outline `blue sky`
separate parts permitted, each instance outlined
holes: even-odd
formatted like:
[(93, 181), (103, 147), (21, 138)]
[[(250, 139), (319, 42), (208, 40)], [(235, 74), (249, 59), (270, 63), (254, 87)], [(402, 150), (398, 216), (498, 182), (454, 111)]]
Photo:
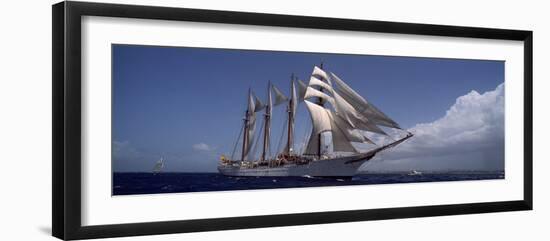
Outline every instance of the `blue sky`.
[[(214, 171), (220, 154), (230, 154), (241, 126), (243, 113), (246, 107), (246, 95), (249, 87), (263, 100), (266, 95), (267, 82), (270, 81), (288, 95), (292, 72), (301, 79), (307, 81), (313, 67), (323, 61), (325, 69), (335, 73), (359, 93), (377, 106), (404, 128), (417, 128), (420, 123), (434, 123), (447, 115), (451, 107), (457, 105), (457, 99), (474, 91), (480, 95), (495, 90), (504, 80), (504, 63), (499, 61), (353, 55), (262, 51), (169, 47), (113, 45), (113, 165), (114, 171), (150, 171), (155, 161), (162, 155), (166, 160), (166, 171)], [(277, 144), (282, 130), (284, 106), (274, 107), (272, 143)], [(297, 139), (302, 139), (310, 116), (301, 104), (297, 118)], [(383, 164), (381, 169), (394, 167)], [(496, 152), (503, 152), (503, 146)]]

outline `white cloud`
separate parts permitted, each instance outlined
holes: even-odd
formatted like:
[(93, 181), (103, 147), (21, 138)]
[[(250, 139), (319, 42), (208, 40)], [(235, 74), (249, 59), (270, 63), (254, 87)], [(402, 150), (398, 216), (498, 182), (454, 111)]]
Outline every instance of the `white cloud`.
[(493, 169), (503, 169), (504, 165), (504, 84), (500, 84), (495, 90), (480, 94), (474, 91), (458, 98), (443, 117), (431, 123), (418, 124), (409, 130), (416, 135), (406, 142), (381, 155), (384, 161), (376, 167), (382, 169), (407, 169), (416, 168), (429, 170), (450, 169), (475, 169), (480, 170)]
[(215, 150), (215, 148), (208, 145), (209, 144), (202, 143), (198, 143), (193, 145), (192, 144), (192, 148), (195, 150), (200, 151), (211, 151)]

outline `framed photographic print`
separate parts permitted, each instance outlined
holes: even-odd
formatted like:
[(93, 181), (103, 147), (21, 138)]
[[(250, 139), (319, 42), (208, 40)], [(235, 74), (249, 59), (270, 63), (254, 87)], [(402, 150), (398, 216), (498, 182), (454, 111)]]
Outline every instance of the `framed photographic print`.
[(532, 210), (532, 31), (527, 31), (237, 12), (78, 2), (67, 1), (53, 5), (53, 235), (62, 240), (328, 223), (523, 210)]

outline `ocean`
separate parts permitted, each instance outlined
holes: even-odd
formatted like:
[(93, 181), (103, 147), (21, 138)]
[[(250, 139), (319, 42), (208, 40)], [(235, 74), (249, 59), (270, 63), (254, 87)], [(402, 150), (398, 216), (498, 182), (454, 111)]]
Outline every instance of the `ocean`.
[(504, 172), (470, 172), (438, 173), (425, 173), (421, 175), (409, 175), (406, 173), (397, 173), (385, 174), (381, 173), (363, 174), (357, 175), (350, 179), (319, 178), (315, 177), (231, 177), (222, 175), (218, 173), (123, 173), (113, 173), (113, 195), (155, 194), (160, 193), (172, 193), (195, 192), (239, 190), (307, 187), (358, 185), (429, 182), (454, 181), (463, 181), (497, 179), (504, 179)]

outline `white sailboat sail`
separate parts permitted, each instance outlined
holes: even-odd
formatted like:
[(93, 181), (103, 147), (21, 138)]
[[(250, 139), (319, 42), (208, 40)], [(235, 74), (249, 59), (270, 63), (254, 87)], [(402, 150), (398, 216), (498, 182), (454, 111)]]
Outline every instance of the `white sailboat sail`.
[(287, 101), (288, 101), (288, 97), (287, 97), (283, 94), (281, 90), (279, 90), (276, 86), (272, 85), (272, 89), (275, 95), (275, 101), (274, 106), (277, 106)]
[(253, 112), (258, 112), (262, 110), (267, 106), (265, 105), (264, 105), (258, 97), (252, 92), (253, 99), (254, 103), (254, 108)]
[(334, 92), (333, 91), (332, 86), (331, 86), (327, 83), (313, 76), (310, 77), (309, 86), (317, 86), (327, 90), (330, 93)]
[(332, 139), (333, 151), (338, 152), (352, 152), (356, 153), (358, 152), (351, 142), (367, 143), (371, 143), (373, 142), (359, 133), (355, 130), (339, 116), (335, 115), (332, 111), (328, 110), (321, 106), (306, 100), (303, 102), (305, 102), (311, 117), (313, 125), (313, 130), (304, 153), (310, 155), (318, 155), (320, 143), (320, 135), (322, 132), (329, 131), (332, 133)]
[(322, 132), (331, 130), (331, 120), (329, 115), (326, 109), (325, 108), (318, 105), (307, 100), (305, 100), (306, 106), (309, 111), (312, 120), (313, 128), (313, 133), (315, 134), (319, 134)]
[(323, 132), (332, 130), (331, 120), (329, 115), (325, 108), (309, 101), (308, 100), (304, 100), (305, 103), (310, 115), (312, 122), (313, 130), (310, 137), (306, 148), (304, 154), (311, 155), (318, 155), (320, 147), (320, 134)]
[(329, 75), (332, 82), (334, 82), (337, 87), (339, 87), (334, 90), (344, 99), (359, 113), (375, 124), (378, 125), (394, 128), (401, 129), (397, 123), (391, 119), (377, 108), (373, 105), (367, 101), (350, 87), (342, 80), (337, 76), (333, 73), (331, 71)]
[(344, 133), (346, 137), (346, 138), (349, 142), (368, 143), (374, 144), (372, 141), (360, 133), (359, 129), (354, 129), (348, 122), (338, 115), (331, 112), (331, 116), (335, 125), (339, 127), (340, 129), (345, 130)]
[(289, 106), (290, 106), (289, 111), (291, 111), (295, 116), (297, 109), (297, 102), (298, 98), (296, 90), (295, 83), (293, 80), (291, 83), (290, 100)]
[(293, 77), (291, 81), (290, 98), (287, 110), (289, 115), (288, 124), (288, 132), (287, 141), (286, 154), (292, 154), (293, 150), (294, 126), (295, 128), (295, 118), (297, 110), (297, 103), (298, 99), (295, 85), (294, 76)]
[(334, 152), (352, 152), (356, 153), (358, 152), (353, 146), (350, 142), (363, 142), (365, 138), (361, 138), (358, 136), (351, 134), (350, 129), (346, 128), (345, 124), (341, 122), (341, 119), (336, 116), (330, 111), (326, 110), (331, 122), (332, 142)]
[(367, 118), (358, 113), (354, 107), (350, 104), (341, 96), (336, 92), (333, 93), (336, 106), (336, 113), (340, 116), (350, 124), (353, 128), (376, 133), (378, 134), (387, 135), (384, 131), (373, 123)]
[(153, 173), (157, 173), (161, 172), (164, 166), (164, 160), (162, 156), (159, 160), (155, 163), (155, 165), (153, 169)]
[(308, 87), (307, 88), (304, 97), (304, 99), (308, 99), (314, 97), (320, 98), (327, 102), (328, 102), (333, 106), (335, 106), (334, 99), (330, 96), (329, 95), (314, 88), (310, 86)]
[[(330, 131), (332, 135), (333, 152), (358, 152), (352, 144), (353, 142), (375, 144), (372, 140), (368, 139), (361, 131), (366, 131), (384, 135), (387, 135), (378, 125), (396, 128), (400, 127), (386, 115), (380, 111), (352, 89), (333, 73), (325, 71), (315, 66), (313, 70), (312, 75), (304, 93), (304, 98), (312, 119), (313, 127), (313, 131), (308, 142), (305, 153), (310, 154), (319, 153), (320, 138), (319, 135), (322, 131)], [(310, 98), (319, 98), (326, 102), (330, 103), (334, 111), (306, 100)], [(334, 89), (333, 83), (339, 88)]]
[(298, 80), (298, 99), (299, 101), (303, 101), (304, 99), (307, 88), (307, 84), (305, 84), (302, 80)]
[(328, 78), (328, 76), (326, 72), (320, 68), (316, 66), (315, 65), (312, 73), (312, 77), (313, 76), (319, 79), (323, 80), (327, 80)]
[(245, 118), (246, 118), (245, 135), (246, 135), (245, 142), (243, 146), (243, 160), (246, 160), (248, 158), (252, 158), (253, 153), (250, 152), (252, 145), (254, 141), (254, 137), (256, 124), (256, 112), (261, 110), (266, 107), (253, 92), (250, 92), (249, 97), (248, 106)]

